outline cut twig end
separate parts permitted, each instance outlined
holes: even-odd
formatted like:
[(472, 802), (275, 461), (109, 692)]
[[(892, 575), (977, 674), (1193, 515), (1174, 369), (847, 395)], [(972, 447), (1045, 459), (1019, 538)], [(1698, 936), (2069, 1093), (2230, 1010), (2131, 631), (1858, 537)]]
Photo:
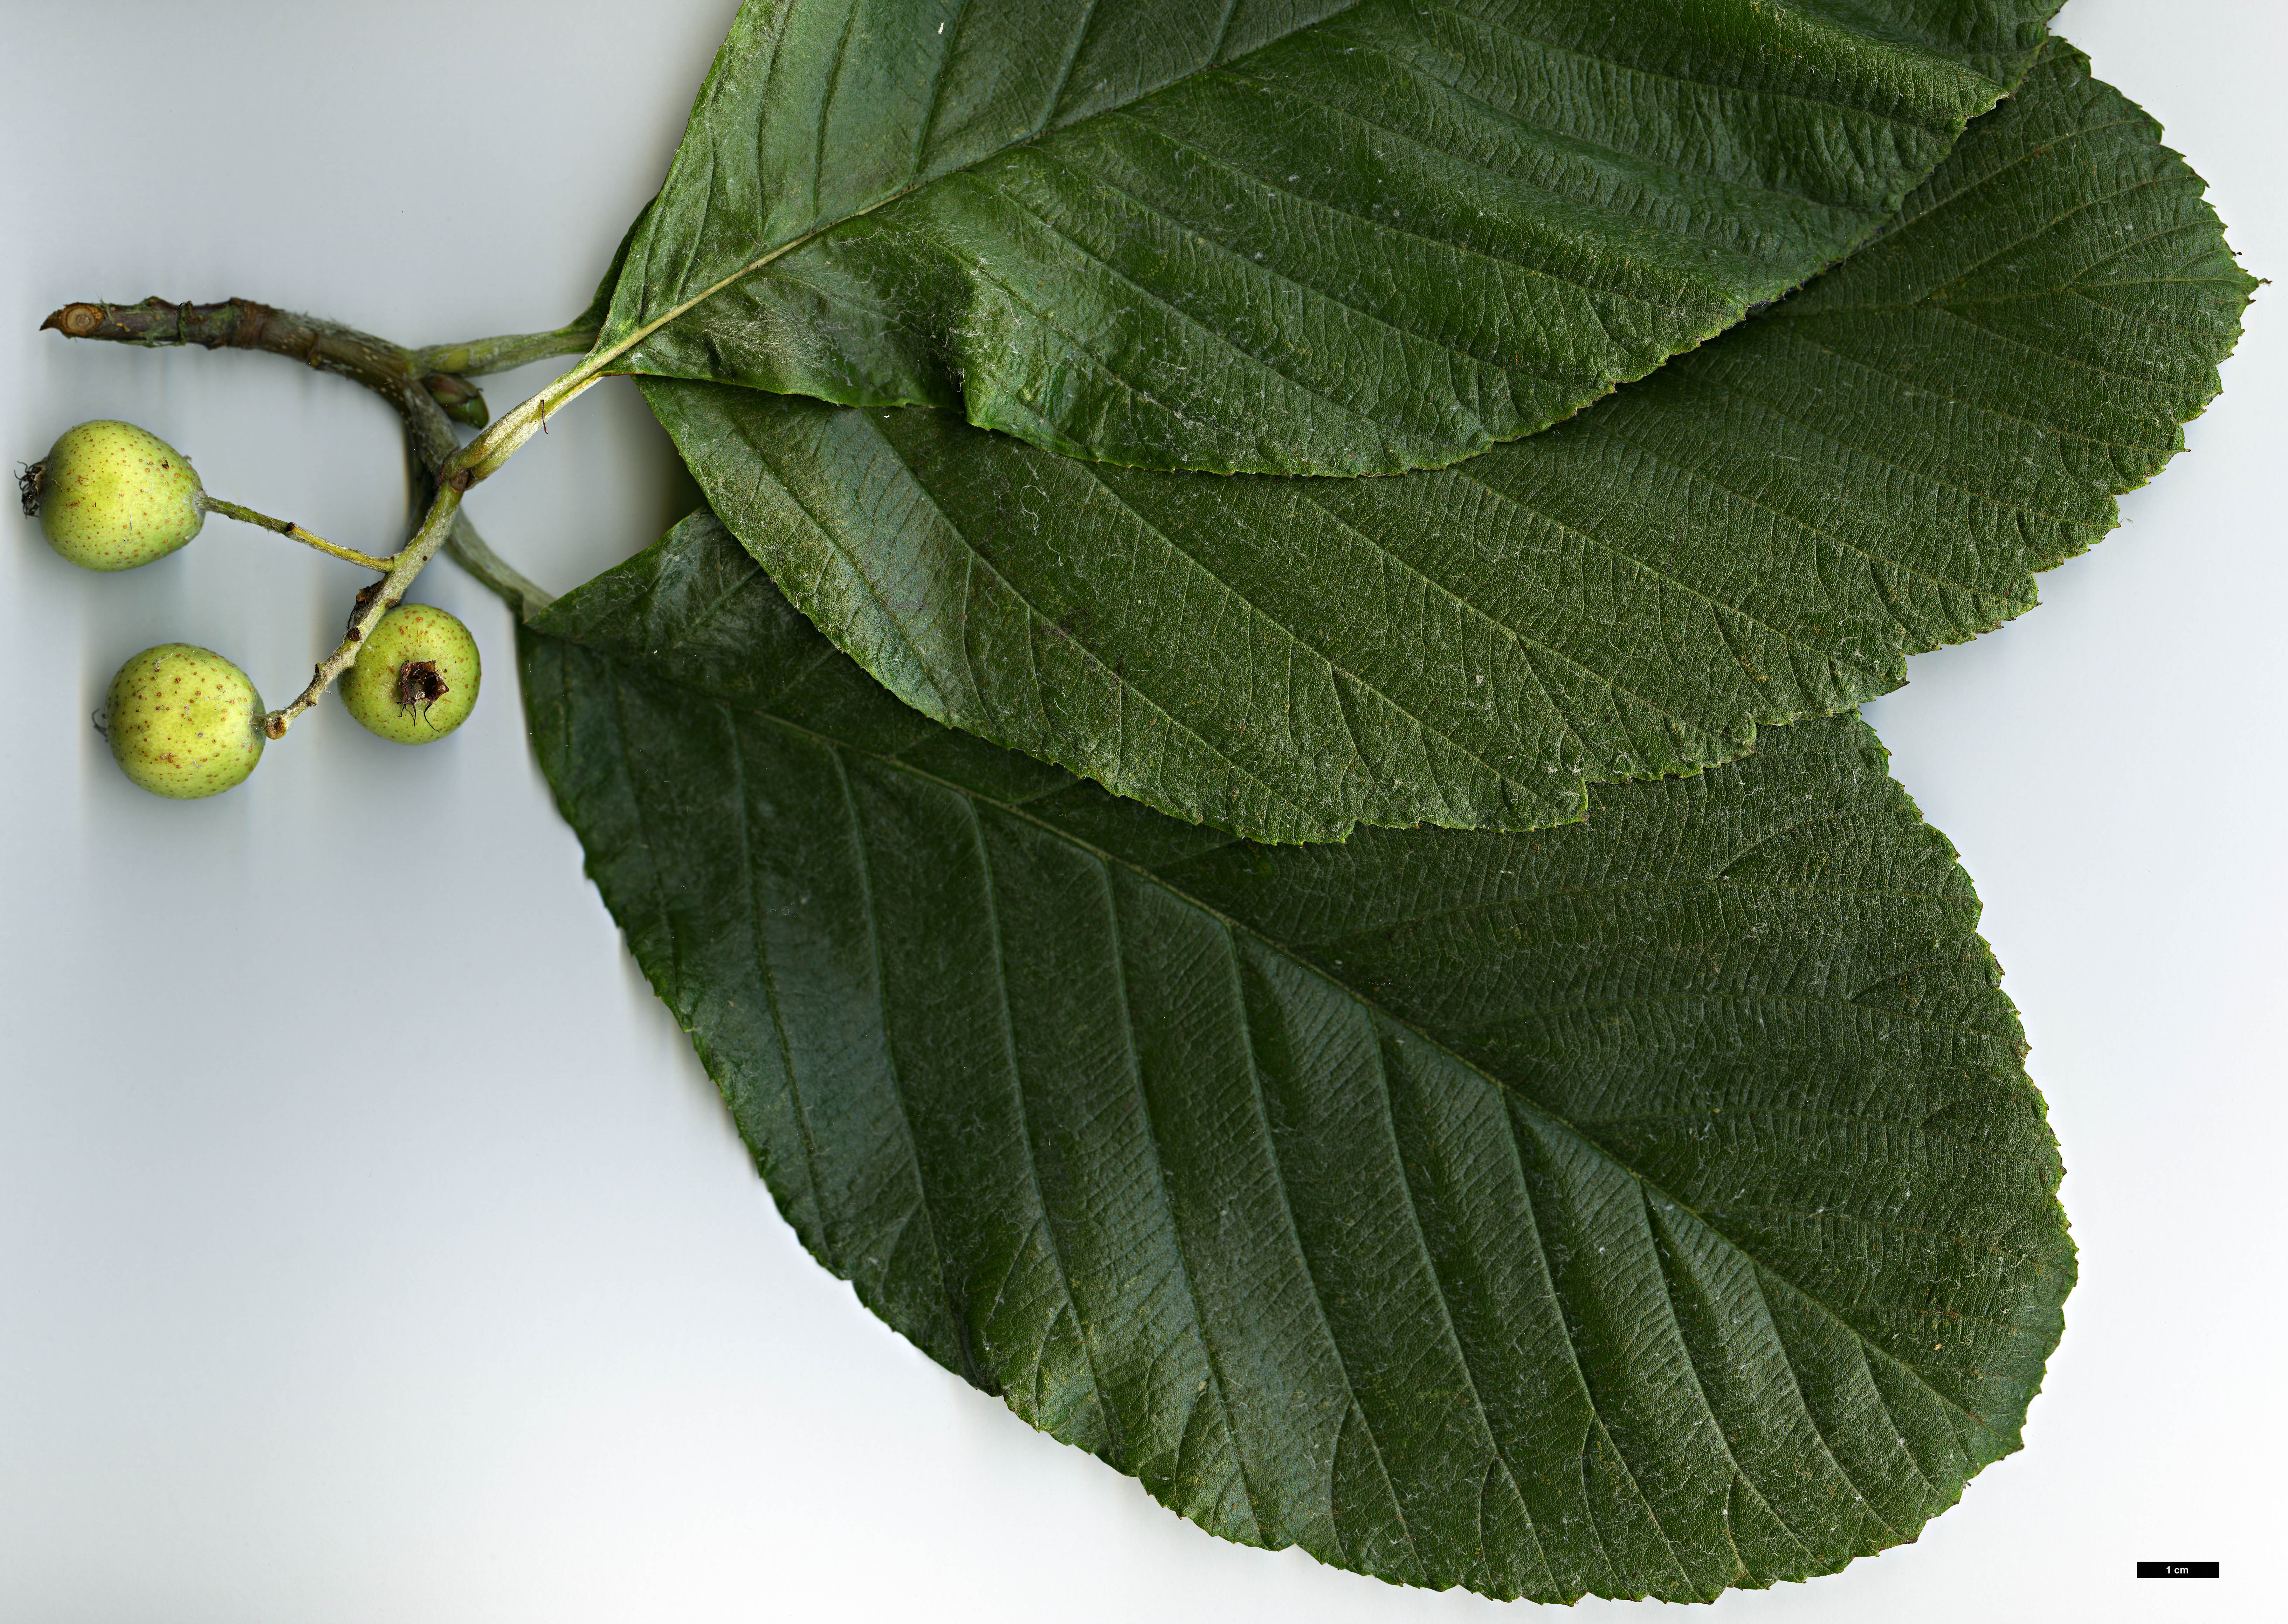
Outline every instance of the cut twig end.
[(75, 302), (66, 305), (51, 313), (41, 325), (41, 330), (56, 329), (69, 337), (86, 337), (96, 332), (105, 320), (103, 307), (92, 304)]

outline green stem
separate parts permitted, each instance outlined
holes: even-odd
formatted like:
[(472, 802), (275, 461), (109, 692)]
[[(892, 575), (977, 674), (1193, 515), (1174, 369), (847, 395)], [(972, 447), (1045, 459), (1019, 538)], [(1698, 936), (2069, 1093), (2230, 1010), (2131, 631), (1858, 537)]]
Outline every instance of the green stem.
[[(553, 596), (506, 563), (486, 544), (465, 512), (457, 512), (445, 546), (457, 563), (506, 603), (520, 620), (529, 622), (553, 602)], [(433, 479), (460, 448), (443, 410), (432, 400), (413, 397), (401, 407), (409, 440), (417, 457)]]
[(584, 354), (594, 344), (599, 333), (596, 326), (576, 323), (546, 333), (512, 335), (423, 348), (411, 353), (412, 366), (420, 372), (466, 376), (490, 374), (555, 356)]
[[(73, 337), (96, 337), (155, 344), (203, 343), (212, 348), (226, 344), (301, 354), (312, 366), (334, 365), (393, 399), (410, 423), (415, 395), (425, 393), (441, 400), (414, 372), (417, 354), (361, 333), (237, 299), (215, 306), (174, 305), (155, 298), (124, 310), (88, 303), (66, 306), (44, 322)], [(603, 379), (611, 364), (654, 333), (727, 288), (803, 246), (839, 222), (830, 222), (779, 244), (623, 336), (609, 346), (592, 349), (582, 361), (491, 424), (433, 470), (441, 483), (432, 518), (457, 507), (460, 495), (494, 473), (535, 434), (545, 429), (547, 417)], [(578, 321), (553, 332), (478, 342), (521, 357), (520, 345), (571, 344), (584, 327)], [(224, 323), (250, 326), (250, 336), (199, 337), (187, 324), (211, 314), (219, 333)], [(306, 351), (271, 337), (273, 325), (310, 335)], [(854, 212), (861, 216), (894, 199), (895, 194)], [(452, 527), (449, 523), (430, 547), (433, 553)]]
[(293, 522), (274, 519), (242, 505), (203, 495), (199, 499), (206, 510), (285, 535), (339, 559), (385, 573), (393, 567), (393, 559), (382, 558), (332, 543)]
[[(478, 477), (466, 471), (446, 416), (451, 412), (473, 426), (484, 423), (482, 398), (457, 376), (425, 368), (425, 355), (354, 329), (240, 298), (203, 306), (154, 298), (129, 306), (79, 302), (53, 312), (43, 325), (72, 337), (161, 346), (187, 344), (269, 351), (354, 378), (391, 402), (404, 421), (422, 461), (437, 482), (430, 506), (413, 538), (389, 560), (338, 549), (294, 527), (230, 503), (212, 503), (214, 509), (310, 543), (330, 552), (382, 570), (385, 578), (361, 593), (343, 641), (315, 669), (310, 682), (292, 703), (265, 717), (264, 733), (275, 741), (354, 662), (361, 643), (441, 548), (450, 545), (472, 572), (528, 619), (549, 601), (548, 595), (498, 559), (458, 515), (463, 495)], [(581, 330), (577, 323), (552, 334), (519, 336), (465, 345), (477, 364), (520, 365), (522, 360), (567, 352)]]
[(489, 410), (477, 387), (457, 376), (419, 364), (417, 353), (349, 327), (239, 298), (208, 305), (178, 304), (152, 297), (130, 306), (93, 301), (70, 304), (52, 313), (42, 325), (72, 337), (132, 343), (152, 347), (187, 345), (260, 350), (298, 360), (314, 368), (347, 375), (401, 407), (414, 395), (426, 394), (461, 424), (481, 429), (489, 420)]
[[(449, 466), (456, 479), (465, 474), (467, 484), (481, 482), (493, 474), (533, 435), (545, 429), (547, 417), (602, 379), (612, 363), (653, 334), (720, 291), (803, 246), (839, 222), (829, 222), (776, 246), (622, 337), (611, 345), (592, 350), (584, 360), (496, 422), (457, 454)], [(894, 199), (894, 194), (854, 212), (856, 218)]]
[[(457, 375), (424, 368), (426, 360), (449, 349), (466, 349), (480, 359), (522, 353), (517, 347), (545, 344), (562, 346), (532, 353), (566, 353), (587, 329), (576, 323), (549, 334), (514, 337), (417, 352), (335, 322), (282, 311), (242, 298), (200, 305), (151, 298), (130, 306), (84, 301), (58, 309), (42, 324), (71, 337), (131, 343), (153, 347), (193, 344), (265, 351), (348, 376), (386, 400), (401, 416), (419, 460), (433, 479), (460, 448), (451, 421), (481, 428), (487, 418), (482, 398)], [(462, 566), (528, 621), (552, 601), (552, 597), (493, 553), (465, 515), (457, 512), (444, 544)]]

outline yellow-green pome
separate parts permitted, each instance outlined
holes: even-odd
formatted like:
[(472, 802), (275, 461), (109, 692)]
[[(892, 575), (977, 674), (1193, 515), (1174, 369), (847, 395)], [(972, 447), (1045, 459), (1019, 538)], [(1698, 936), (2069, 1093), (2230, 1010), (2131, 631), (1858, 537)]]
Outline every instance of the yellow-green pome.
[(126, 776), (140, 788), (168, 798), (190, 799), (217, 795), (242, 782), (258, 762), (264, 747), (262, 701), (250, 680), (234, 663), (211, 650), (185, 644), (165, 644), (144, 650), (123, 665), (108, 689), (104, 725), (112, 752)]
[(443, 609), (417, 604), (402, 606), (386, 614), (366, 639), (354, 666), (339, 683), (343, 703), (355, 721), (379, 736), (407, 746), (424, 744), (446, 736), (467, 718), (478, 698), (481, 670), (477, 645), (465, 625)]
[(97, 571), (122, 571), (155, 561), (183, 547), (200, 531), (205, 514), (202, 485), (184, 456), (149, 432), (124, 422), (97, 419), (65, 431), (35, 472), (38, 513), (44, 534), (55, 551), (73, 564)]

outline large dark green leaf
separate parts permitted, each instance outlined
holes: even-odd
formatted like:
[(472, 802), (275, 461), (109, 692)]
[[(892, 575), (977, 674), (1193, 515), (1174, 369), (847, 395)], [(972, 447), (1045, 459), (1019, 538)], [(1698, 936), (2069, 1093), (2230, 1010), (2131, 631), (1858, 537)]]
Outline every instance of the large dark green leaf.
[(747, 0), (697, 100), (682, 145), (620, 281), (606, 344), (691, 305), (622, 364), (661, 375), (732, 381), (849, 404), (938, 406), (1050, 448), (1144, 467), (1353, 474), (1441, 465), (1552, 423), (1801, 282), (1869, 234), (2026, 66), (2054, 0)]
[(2115, 523), (2114, 495), (2157, 471), (2215, 388), (2250, 289), (2194, 176), (2143, 115), (2058, 44), (2013, 100), (1979, 122), (1888, 235), (1795, 297), (1561, 426), (1448, 469), (1377, 480), (1306, 480), (1141, 472), (1062, 459), (926, 410), (859, 411), (703, 384), (650, 383), (649, 396), (719, 511), (802, 608), (901, 698), (937, 717), (1053, 760), (1164, 810), (1275, 841), (1339, 836), (1355, 822), (1525, 828), (1577, 816), (1585, 782), (1692, 771), (1748, 749), (1758, 725), (1842, 710), (1903, 680), (1903, 656), (1989, 630), (2036, 602), (2034, 575), (2088, 546)]
[(2061, 1164), (1963, 875), (1852, 717), (1772, 732), (1753, 758), (1696, 777), (1598, 790), (1586, 824), (1529, 835), (1363, 830), (1346, 846), (1260, 847), (1164, 816), (905, 709), (824, 641), (710, 518), (564, 599), (523, 640), (526, 694), (544, 766), (642, 967), (688, 1029), (802, 1240), (891, 1325), (1037, 1426), (1097, 1454), (1212, 1532), (1407, 1582), (1561, 1600), (1586, 1593), (1693, 1597), (1819, 1573), (1914, 1535), (1982, 1466), (2016, 1446), (2075, 1267), (2054, 1191)]

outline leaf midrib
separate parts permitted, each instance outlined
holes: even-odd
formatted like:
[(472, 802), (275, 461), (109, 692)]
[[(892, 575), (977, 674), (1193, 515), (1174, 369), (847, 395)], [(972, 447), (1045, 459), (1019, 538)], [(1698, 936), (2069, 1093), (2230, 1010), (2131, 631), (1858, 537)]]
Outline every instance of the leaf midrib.
[[(2109, 440), (2009, 411), (1990, 403), (1947, 393), (1934, 387), (1909, 385), (1919, 393), (1959, 407), (1967, 411), (2021, 425), (2041, 434), (2116, 451), (2147, 452), (2153, 448), (2148, 442)], [(1826, 313), (1815, 312), (1773, 320), (1793, 339), (1848, 367), (1878, 372), (1873, 364), (1856, 355), (1818, 341), (1805, 330), (1812, 322), (1830, 320)], [(1901, 309), (1901, 313), (1935, 307), (1919, 305)], [(1852, 313), (1839, 313), (1837, 320)]]
[[(1219, 72), (1310, 29), (1333, 22), (1355, 12), (1367, 0), (1353, 0), (1350, 4), (1266, 38), (1230, 65), (1212, 57), (1205, 66), (1120, 101), (1112, 102), (1066, 124), (1053, 124), (1054, 99), (1045, 120), (1026, 135), (965, 162), (917, 176), (901, 187), (832, 220), (815, 225), (773, 246), (660, 315), (638, 322), (629, 335), (611, 348), (610, 355), (625, 354), (651, 336), (716, 296), (832, 230), (862, 218), (948, 178), (975, 170), (1013, 151), (1037, 145), (1045, 137), (1098, 117), (1122, 113), (1151, 97)], [(1889, 123), (1942, 136), (1946, 131), (1871, 109), (1851, 108), (1814, 98), (1791, 96), (1782, 91), (1752, 91), (1663, 75), (1560, 47), (1513, 29), (1498, 29), (1541, 48), (1587, 60), (1601, 61), (1623, 70), (1724, 92), (1798, 100), (1846, 113), (1862, 114)], [(1846, 255), (1855, 251), (1882, 229), (1880, 218), (1843, 247)], [(2009, 95), (2010, 88), (1973, 68), (1965, 70), (1995, 89), (1998, 97)], [(1216, 49), (1219, 51), (1238, 0), (1228, 0)], [(933, 81), (932, 106), (924, 122), (924, 141), (935, 117), (939, 83)], [(848, 44), (848, 24), (838, 46), (834, 72), (837, 78)], [(824, 164), (814, 160), (812, 169), (813, 209), (818, 208), (814, 188)], [(822, 108), (819, 140), (823, 143), (827, 121), (823, 115), (831, 104), (831, 85), (829, 95)], [(1483, 22), (1447, 5), (1431, 7), (1467, 20)], [(1929, 59), (1929, 52), (1887, 40), (1887, 48), (1913, 51), (1915, 54)], [(1069, 59), (1055, 94), (1061, 97), (1073, 64)], [(1092, 3), (1083, 25), (1083, 39), (1097, 8)], [(711, 169), (714, 162), (713, 143), (710, 142), (706, 154)], [(783, 39), (774, 40), (774, 59)], [(671, 185), (675, 178), (671, 170), (667, 183)], [(1075, 46), (1074, 60), (1078, 55), (1079, 45)]]
[[(845, 753), (870, 760), (1020, 820), (1089, 856), (1108, 868), (1116, 867), (1162, 890), (1219, 923), (1226, 931), (1257, 941), (1306, 973), (1326, 981), (1392, 1026), (1403, 1030), (1457, 1066), (1577, 1139), (1593, 1153), (1611, 1162), (1644, 1190), (1653, 1191), (1723, 1240), (1759, 1269), (1771, 1271), (1815, 1305), (1855, 1343), (1909, 1373), (1933, 1398), (1988, 1431), (1991, 1424), (1938, 1387), (1921, 1370), (1865, 1338), (1839, 1310), (1762, 1259), (1727, 1231), (1555, 1111), (1464, 1057), (1412, 1021), (1392, 1012), (1379, 1000), (1339, 980), (1277, 941), (1172, 883), (1149, 868), (1120, 857), (1007, 801), (966, 787), (908, 763), (652, 670), (640, 675), (815, 742), (838, 757)], [(543, 630), (536, 634), (578, 647), (617, 666), (628, 663), (607, 649)], [(1803, 1002), (1846, 1002), (1849, 1001), (1817, 1000), (1798, 994)]]
[[(963, 163), (915, 176), (903, 186), (831, 220), (814, 225), (771, 247), (663, 314), (642, 322), (616, 353), (624, 353), (638, 343), (716, 295), (822, 234), (954, 175), (974, 170), (1016, 149), (1036, 144), (1046, 135), (1071, 126), (1053, 123), (1054, 99), (1043, 121), (1023, 137)], [(811, 171), (812, 209), (817, 210), (816, 182), (824, 167), (822, 154), (831, 103), (856, 12), (854, 6), (838, 44), (826, 97), (822, 100), (818, 138), (820, 157), (814, 158)], [(1182, 82), (1216, 70), (1222, 65), (1212, 60), (1208, 66), (1075, 120), (1074, 123), (1127, 107)], [(1256, 49), (1266, 49), (1310, 28), (1348, 14), (1367, 0), (1351, 0), (1351, 4), (1266, 39)], [(1238, 0), (1228, 0), (1218, 43), (1219, 51)], [(928, 124), (934, 121), (937, 84), (933, 83), (932, 107), (925, 122), (925, 141)], [(783, 31), (773, 44), (773, 69), (784, 36)], [(1060, 98), (1072, 65), (1069, 61), (1056, 93)], [(711, 139), (705, 154), (711, 168), (714, 161), (714, 143)], [(1083, 35), (1096, 9), (1093, 4), (1084, 21)], [(667, 184), (671, 186), (676, 178), (671, 168)], [(940, 68), (951, 62), (949, 51)]]
[[(1720, 619), (1725, 613), (1736, 614), (1785, 643), (1828, 661), (1839, 675), (1848, 672), (1853, 680), (1847, 685), (1856, 700), (1871, 696), (1864, 685), (1882, 682), (1879, 674), (1858, 668), (1858, 663), (1843, 659), (1838, 651), (1760, 618), (1750, 609), (1727, 602), (1671, 574), (1609, 538), (1578, 530), (1559, 519), (1543, 507), (1524, 501), (1513, 492), (1474, 475), (1464, 463), (1450, 470), (1507, 505), (1535, 515), (1559, 530), (1672, 585), (1706, 605)], [(1713, 480), (1704, 470), (1683, 465), (1628, 435), (1616, 432), (1616, 437), (1644, 456), (1674, 468), (1685, 479), (1709, 484), (1727, 498), (1768, 512), (1785, 523), (1800, 527), (1865, 560), (1980, 601), (1997, 598), (2008, 603), (2023, 598), (2031, 580), (2022, 566), (2015, 590), (1985, 587), (1950, 580), (1916, 564), (1879, 555), (1816, 524), (1783, 511)], [(1672, 722), (1697, 726), (1673, 707), (1636, 692), (1617, 676), (1595, 670), (1564, 651), (1549, 646), (1492, 611), (1458, 597), (1451, 588), (1355, 528), (1315, 499), (1312, 506), (1389, 563), (1462, 608), (1468, 615), (1512, 640), (1521, 652), (1537, 646), (1617, 693), (1625, 694)], [(1893, 467), (1904, 477), (2004, 509), (2021, 511), (2080, 532), (2088, 527), (2061, 516), (2013, 503), (1991, 493), (1977, 491), (1927, 472), (1889, 462), (1878, 453), (1855, 447), (1831, 434), (1791, 417), (1760, 398), (1739, 394), (1711, 380), (1703, 380), (1714, 390), (1795, 425), (1807, 433)], [(1514, 774), (1475, 748), (1466, 746), (1448, 730), (1433, 725), (1412, 706), (1398, 702), (1396, 697), (1323, 650), (1303, 642), (1332, 672), (1346, 673), (1376, 693), (1426, 733), (1439, 738), (1490, 772), (1502, 784), (1519, 785)], [(1206, 566), (1195, 552), (1138, 511), (1085, 463), (1094, 486), (1173, 552), (1219, 582), (1254, 614), (1265, 618), (1291, 638), (1299, 640), (1299, 633), (1278, 622), (1235, 584)], [(1196, 730), (1179, 723), (1167, 707), (1139, 691), (1138, 697), (1235, 771), (1299, 815), (1306, 809), (1277, 793), (1269, 783), (1208, 742)], [(1040, 624), (1052, 623), (997, 566), (986, 559), (983, 565)], [(980, 561), (964, 527), (954, 522), (933, 499), (932, 505), (950, 533), (963, 540), (973, 563)], [(832, 532), (803, 505), (811, 522), (853, 566), (859, 561), (836, 543)], [(1580, 741), (1576, 729), (1553, 705), (1545, 683), (1537, 683), (1560, 726)], [(1807, 340), (1810, 345), (1849, 365), (1876, 372), (1870, 364)], [(1784, 707), (1754, 717), (1759, 723), (1780, 723), (1792, 718), (1795, 708)], [(911, 471), (910, 462), (899, 448), (885, 440), (886, 447)], [(917, 660), (919, 654), (901, 628), (901, 639)], [(1121, 677), (1123, 689), (1134, 689), (1133, 678)], [(1090, 649), (1090, 657), (1102, 665), (1101, 653)], [(1993, 409), (1961, 402), (1982, 411)], [(1920, 303), (1903, 308), (1923, 308)]]

